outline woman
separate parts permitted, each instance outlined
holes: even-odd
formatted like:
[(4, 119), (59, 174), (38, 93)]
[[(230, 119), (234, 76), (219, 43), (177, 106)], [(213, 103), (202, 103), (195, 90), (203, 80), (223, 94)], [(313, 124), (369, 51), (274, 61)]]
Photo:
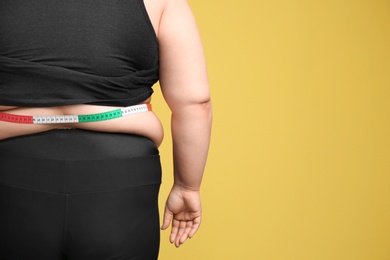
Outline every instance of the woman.
[(191, 11), (185, 0), (76, 0), (72, 1), (48, 0), (25, 1), (19, 0), (2, 0), (0, 6), (0, 259), (157, 259), (159, 244), (159, 222), (157, 200), (161, 171), (157, 147), (162, 143), (163, 131), (159, 120), (151, 110), (151, 86), (158, 80), (167, 103), (173, 113), (171, 118), (174, 158), (174, 183), (166, 204), (161, 228), (166, 229), (172, 224), (170, 240), (177, 248), (196, 233), (201, 221), (200, 185), (208, 151), (211, 123), (211, 107), (205, 62), (199, 34)]

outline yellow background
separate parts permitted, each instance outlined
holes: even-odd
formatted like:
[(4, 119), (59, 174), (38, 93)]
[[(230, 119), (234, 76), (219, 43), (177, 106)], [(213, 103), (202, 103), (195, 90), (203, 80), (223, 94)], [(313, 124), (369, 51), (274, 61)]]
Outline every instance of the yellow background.
[[(279, 259), (296, 260), (390, 260), (390, 18), (390, 0), (268, 0), (226, 1), (189, 0), (201, 32), (206, 54), (214, 108), (213, 138), (202, 190), (204, 216), (201, 228), (195, 237), (178, 249), (168, 243), (168, 231), (162, 232), (160, 259), (213, 260)], [(160, 201), (161, 213), (172, 181), (171, 144), (169, 133), (169, 112), (161, 97), (158, 86), (155, 86), (154, 109), (165, 124), (166, 138), (161, 148), (164, 172)]]

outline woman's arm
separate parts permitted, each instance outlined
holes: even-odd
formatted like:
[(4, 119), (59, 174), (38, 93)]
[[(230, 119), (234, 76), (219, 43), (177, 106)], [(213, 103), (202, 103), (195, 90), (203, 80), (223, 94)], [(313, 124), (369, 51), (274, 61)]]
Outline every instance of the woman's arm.
[(208, 152), (211, 128), (211, 102), (204, 55), (201, 41), (195, 20), (189, 6), (185, 0), (167, 0), (160, 23), (159, 30), (160, 62), (160, 83), (164, 97), (172, 112), (172, 128), (174, 167), (174, 184), (167, 201), (162, 229), (166, 229), (172, 220), (171, 242), (178, 246), (188, 238), (193, 236), (199, 227), (201, 220), (200, 186)]

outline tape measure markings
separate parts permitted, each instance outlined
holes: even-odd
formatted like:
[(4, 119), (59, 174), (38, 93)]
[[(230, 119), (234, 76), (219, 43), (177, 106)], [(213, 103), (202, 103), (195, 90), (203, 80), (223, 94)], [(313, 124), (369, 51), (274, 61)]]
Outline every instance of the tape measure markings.
[(145, 112), (153, 110), (152, 109), (150, 104), (141, 104), (122, 108), (109, 111), (101, 113), (92, 114), (74, 115), (63, 115), (41, 116), (30, 116), (20, 115), (5, 113), (0, 112), (0, 121), (12, 122), (12, 123), (35, 124), (49, 124), (72, 123), (80, 123), (95, 122), (109, 120), (138, 113)]

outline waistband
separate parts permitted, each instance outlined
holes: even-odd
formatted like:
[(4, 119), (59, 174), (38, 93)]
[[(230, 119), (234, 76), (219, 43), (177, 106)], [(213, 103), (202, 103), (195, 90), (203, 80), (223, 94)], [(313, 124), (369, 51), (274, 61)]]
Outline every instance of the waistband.
[(5, 185), (56, 193), (80, 193), (126, 189), (140, 186), (161, 184), (161, 166), (158, 150), (153, 142), (143, 136), (123, 134), (97, 132), (74, 129), (69, 130), (55, 130), (0, 141), (0, 185)]
[(76, 193), (99, 192), (124, 189), (157, 184), (161, 184), (161, 169), (159, 155), (124, 159), (95, 160), (83, 161), (60, 161), (47, 159), (29, 158), (22, 158), (0, 153), (0, 185), (4, 185), (56, 193), (64, 193), (69, 194)]
[(74, 115), (62, 115), (40, 116), (41, 115), (32, 116), (20, 115), (0, 112), (0, 121), (4, 121), (13, 123), (34, 124), (50, 124), (73, 123), (82, 123), (102, 121), (109, 120), (122, 117), (127, 116), (138, 113), (150, 111), (152, 110), (151, 104), (139, 104), (141, 105), (136, 105), (113, 110), (101, 113), (92, 114)]

